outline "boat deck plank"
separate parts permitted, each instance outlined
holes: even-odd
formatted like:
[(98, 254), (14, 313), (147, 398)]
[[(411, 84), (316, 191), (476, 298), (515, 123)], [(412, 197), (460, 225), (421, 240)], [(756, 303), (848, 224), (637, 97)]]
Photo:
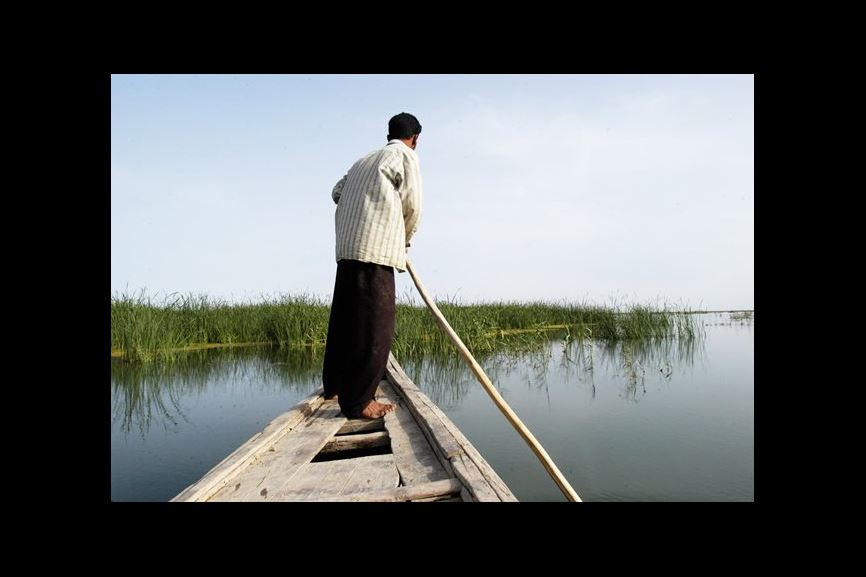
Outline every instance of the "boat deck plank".
[(363, 432), (371, 432), (384, 431), (385, 429), (384, 423), (382, 418), (370, 420), (364, 419), (351, 419), (346, 422), (337, 433), (337, 435), (345, 435)]
[(387, 381), (382, 381), (379, 386), (381, 400), (396, 405), (397, 409), (384, 416), (385, 426), (391, 439), (391, 445), (403, 487), (447, 479), (451, 476), (440, 463), (427, 439), (413, 418), (403, 399), (396, 393)]
[(304, 465), (292, 479), (273, 495), (275, 501), (321, 501), (362, 492), (381, 491), (397, 487), (400, 478), (392, 454), (357, 457), (350, 459), (321, 462), (312, 462)]
[(515, 496), (487, 462), (452, 422), (408, 377), (392, 354), (389, 357), (387, 373), (389, 382), (407, 402), (415, 420), (436, 450), (436, 454), (441, 464), (463, 483), (474, 501), (517, 501)]
[(340, 412), (339, 406), (334, 401), (326, 401), (312, 417), (279, 440), (218, 492), (208, 500), (215, 501), (266, 501), (286, 485), (301, 468), (312, 460), (342, 426), (346, 420)]
[(320, 393), (313, 393), (301, 401), (290, 410), (276, 417), (260, 432), (254, 435), (246, 442), (215, 466), (199, 480), (174, 497), (171, 501), (204, 501), (228, 484), (234, 476), (244, 469), (281, 437), (288, 434), (322, 406), (325, 401)]

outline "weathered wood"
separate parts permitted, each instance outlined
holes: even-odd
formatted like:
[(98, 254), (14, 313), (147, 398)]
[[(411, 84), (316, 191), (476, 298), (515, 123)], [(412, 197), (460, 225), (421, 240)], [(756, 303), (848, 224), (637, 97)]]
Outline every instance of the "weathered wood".
[(371, 420), (367, 419), (349, 419), (341, 428), (337, 433), (337, 435), (344, 435), (364, 432), (385, 431), (384, 419), (380, 418)]
[(445, 426), (441, 415), (435, 413), (430, 407), (434, 406), (409, 378), (391, 355), (389, 359), (387, 374), (391, 383), (400, 391), (416, 421), (427, 436), (432, 446), (438, 449), (437, 454), (444, 467), (448, 468), (465, 486), (470, 493), (473, 501), (491, 502), (500, 501), (500, 498), (471, 460), (463, 458), (465, 454), (464, 449)]
[(392, 454), (386, 454), (331, 461), (305, 464), (289, 482), (272, 496), (273, 501), (305, 501), (344, 500), (339, 496), (361, 491), (386, 490), (397, 486), (399, 478)]
[(266, 451), (220, 491), (213, 495), (210, 500), (219, 501), (262, 501), (273, 500), (272, 495), (280, 490), (305, 464), (309, 463), (345, 421), (338, 406), (332, 406), (318, 411), (309, 419), (295, 429), (291, 435), (286, 435), (273, 445), (273, 451)]
[(311, 463), (304, 464), (293, 477), (281, 488), (269, 496), (269, 500), (276, 501), (317, 501), (323, 496), (337, 495), (346, 483), (348, 475), (357, 464), (354, 460), (336, 460), (327, 462)]
[[(447, 433), (442, 435), (446, 441), (443, 446), (448, 446), (453, 456), (461, 452), (465, 453), (500, 499), (504, 501), (516, 501), (517, 499), (502, 479), (454, 423), (418, 387), (406, 374), (392, 354), (389, 360), (389, 375), (393, 375), (397, 381), (396, 385), (412, 400), (414, 405), (428, 410), (435, 422), (439, 422)], [(449, 434), (458, 448), (454, 448), (453, 444), (447, 441)], [(463, 467), (458, 465), (459, 474), (464, 474)], [(467, 472), (473, 479), (477, 476), (472, 472)], [(460, 459), (468, 466), (465, 459)]]
[(417, 499), (448, 495), (459, 493), (463, 486), (459, 480), (452, 478), (408, 487), (398, 487), (383, 491), (360, 492), (355, 494), (323, 498), (322, 501), (353, 501), (394, 502), (411, 501)]
[(496, 493), (499, 498), (504, 501), (516, 501), (516, 498), (505, 483), (495, 471), (452, 421), (408, 378), (400, 365), (392, 355), (394, 375), (402, 375), (401, 382), (406, 385), (407, 394), (416, 395), (420, 403), (424, 404), (438, 419), (477, 468), (487, 482)]
[[(389, 359), (386, 377), (379, 385), (377, 400), (396, 404), (398, 409), (377, 420), (346, 420), (335, 400), (324, 401), (319, 390), (276, 418), (260, 433), (251, 438), (194, 484), (189, 486), (172, 500), (223, 501), (427, 501), (516, 500), (498, 476), (451, 421), (410, 381), (392, 355)], [(388, 445), (393, 453), (311, 463), (312, 459), (321, 452)]]
[(381, 381), (379, 388), (384, 402), (395, 404), (398, 409), (385, 415), (384, 419), (386, 428), (391, 439), (391, 447), (403, 485), (407, 486), (446, 479), (451, 476), (445, 469), (439, 461), (427, 439), (413, 418), (409, 409), (405, 407), (403, 399), (395, 392), (387, 381)]
[(226, 485), (232, 477), (246, 467), (260, 454), (289, 432), (296, 426), (315, 412), (325, 402), (321, 392), (316, 392), (303, 399), (291, 409), (275, 418), (260, 432), (255, 435), (215, 466), (199, 480), (188, 487), (170, 501), (204, 501)]
[[(453, 475), (462, 481), (471, 494), (473, 501), (492, 502), (501, 500), (477, 466), (469, 459), (464, 459), (465, 451), (444, 425), (441, 420), (424, 401), (425, 396), (418, 391), (406, 390), (404, 397), (407, 401), (407, 406), (432, 445), (437, 448), (436, 453), (444, 467), (451, 471)], [(394, 384), (399, 387), (399, 382)]]
[(390, 443), (390, 438), (388, 432), (384, 431), (376, 432), (335, 437), (331, 440), (321, 449), (320, 453), (329, 453), (354, 449), (372, 448), (386, 446)]
[(365, 462), (353, 470), (340, 494), (348, 500), (355, 494), (396, 488), (399, 484), (400, 479), (393, 453), (380, 456), (360, 458)]
[(465, 502), (460, 496), (449, 496), (440, 496), (429, 498), (413, 499), (412, 502)]
[(389, 357), (387, 372), (388, 380), (406, 401), (406, 405), (434, 448), (443, 466), (448, 467), (466, 486), (475, 501), (517, 501), (507, 486), (459, 430), (435, 404), (411, 381), (391, 353)]
[(443, 421), (444, 426), (454, 437), (461, 446), (464, 451), (467, 458), (472, 461), (486, 481), (502, 501), (516, 501), (516, 498), (505, 483), (481, 454), (468, 440), (451, 420), (446, 418), (438, 407), (432, 404), (432, 401), (425, 397), (427, 402), (434, 410), (433, 412), (441, 415), (447, 419)]

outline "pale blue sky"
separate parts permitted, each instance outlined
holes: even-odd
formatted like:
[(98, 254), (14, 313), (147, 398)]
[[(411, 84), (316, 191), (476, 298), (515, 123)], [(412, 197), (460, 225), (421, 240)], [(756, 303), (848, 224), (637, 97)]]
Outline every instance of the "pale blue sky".
[[(239, 301), (310, 292), (330, 300), (335, 276), (333, 185), (360, 156), (385, 144), (388, 118), (404, 110), (418, 116), (423, 128), (418, 147), (424, 190), (422, 219), (408, 255), (433, 295), (469, 302), (497, 300), (647, 303), (718, 309), (754, 308), (754, 78), (749, 75), (113, 75), (111, 82), (111, 290), (163, 295), (177, 291)], [(395, 275), (400, 299), (415, 291), (408, 273)]]

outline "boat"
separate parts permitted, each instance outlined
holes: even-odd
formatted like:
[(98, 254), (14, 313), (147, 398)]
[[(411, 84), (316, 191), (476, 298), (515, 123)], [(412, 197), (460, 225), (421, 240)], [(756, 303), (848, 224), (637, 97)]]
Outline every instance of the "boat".
[(376, 400), (396, 405), (397, 409), (378, 419), (346, 419), (335, 399), (325, 400), (321, 390), (305, 398), (288, 411), (280, 415), (201, 478), (171, 500), (178, 502), (250, 501), (255, 502), (335, 501), (344, 502), (505, 502), (517, 500), (505, 483), (451, 420), (412, 382), (391, 353), (385, 374), (377, 389)]

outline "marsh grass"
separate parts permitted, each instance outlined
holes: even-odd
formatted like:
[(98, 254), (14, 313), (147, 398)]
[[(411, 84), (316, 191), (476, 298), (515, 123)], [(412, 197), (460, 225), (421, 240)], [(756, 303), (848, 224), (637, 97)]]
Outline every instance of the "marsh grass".
[[(327, 335), (330, 301), (311, 295), (286, 296), (245, 304), (231, 304), (201, 295), (170, 295), (158, 302), (142, 293), (120, 294), (111, 298), (111, 351), (131, 362), (173, 361), (193, 349), (210, 345), (270, 344), (285, 348), (323, 349)], [(623, 306), (602, 307), (564, 302), (560, 303), (503, 301), (491, 303), (463, 304), (450, 299), (436, 303), (474, 356), (502, 352), (530, 352), (540, 350), (553, 338), (563, 338), (583, 342), (643, 341), (674, 338), (693, 339), (703, 330), (692, 315), (665, 307)], [(430, 355), (453, 355), (453, 345), (438, 327), (427, 307), (413, 303), (398, 303), (396, 332), (392, 350), (398, 358), (418, 358)]]

